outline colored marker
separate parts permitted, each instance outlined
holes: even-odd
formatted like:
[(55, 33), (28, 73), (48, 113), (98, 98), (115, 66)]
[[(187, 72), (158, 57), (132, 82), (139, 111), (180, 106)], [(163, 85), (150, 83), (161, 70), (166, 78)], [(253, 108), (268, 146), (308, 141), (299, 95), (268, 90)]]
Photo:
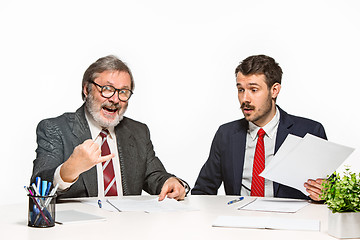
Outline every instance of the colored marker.
[(229, 205), (240, 201), (244, 199), (244, 197), (239, 197), (239, 198), (232, 200), (227, 203)]
[(45, 196), (48, 196), (52, 183), (50, 182), (48, 182), (47, 187), (45, 194)]
[(42, 196), (46, 196), (47, 184), (48, 186), (47, 181), (43, 180), (42, 182), (41, 189), (41, 194)]

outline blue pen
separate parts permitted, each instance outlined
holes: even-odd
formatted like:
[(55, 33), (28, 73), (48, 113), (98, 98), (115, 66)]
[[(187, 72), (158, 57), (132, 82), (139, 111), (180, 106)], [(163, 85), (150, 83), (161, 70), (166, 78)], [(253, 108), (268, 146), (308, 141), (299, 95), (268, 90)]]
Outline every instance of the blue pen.
[(47, 184), (48, 186), (47, 181), (43, 180), (42, 182), (41, 189), (41, 194), (42, 196), (46, 196)]
[(47, 195), (48, 197), (49, 193), (52, 183), (51, 182), (48, 182), (47, 187), (45, 194), (46, 197)]
[(99, 198), (98, 203), (99, 208), (102, 208), (102, 203), (100, 199)]
[(240, 201), (244, 199), (244, 197), (240, 197), (237, 199), (232, 200), (227, 203), (229, 205)]

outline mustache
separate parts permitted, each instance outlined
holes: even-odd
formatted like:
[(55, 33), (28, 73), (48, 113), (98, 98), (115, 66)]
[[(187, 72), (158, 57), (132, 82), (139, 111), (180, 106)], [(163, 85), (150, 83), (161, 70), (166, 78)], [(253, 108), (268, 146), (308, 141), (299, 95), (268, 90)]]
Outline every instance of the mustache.
[(245, 103), (242, 103), (240, 108), (242, 109), (246, 108), (247, 109), (254, 110), (255, 108), (255, 106), (251, 105), (247, 102), (243, 102)]
[(114, 109), (120, 110), (121, 108), (120, 104), (119, 103), (115, 103), (115, 104), (110, 102), (106, 102), (102, 104), (101, 103), (101, 107), (104, 107)]

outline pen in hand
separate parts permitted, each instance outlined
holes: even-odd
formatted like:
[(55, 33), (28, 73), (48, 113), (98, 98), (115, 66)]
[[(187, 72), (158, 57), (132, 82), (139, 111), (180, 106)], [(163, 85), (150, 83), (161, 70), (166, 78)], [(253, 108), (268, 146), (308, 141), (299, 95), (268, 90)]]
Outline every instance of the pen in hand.
[(229, 205), (240, 201), (244, 199), (244, 197), (239, 197), (239, 198), (232, 200), (227, 203)]

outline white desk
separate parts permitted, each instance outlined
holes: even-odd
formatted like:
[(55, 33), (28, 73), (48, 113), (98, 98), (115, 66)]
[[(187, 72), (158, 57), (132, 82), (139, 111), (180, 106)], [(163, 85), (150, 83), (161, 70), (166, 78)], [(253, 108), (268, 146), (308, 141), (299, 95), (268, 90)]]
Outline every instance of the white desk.
[[(113, 239), (155, 239), (159, 240), (168, 239), (204, 239), (208, 240), (215, 239), (219, 240), (226, 239), (249, 239), (253, 240), (258, 239), (274, 240), (285, 239), (289, 240), (302, 239), (320, 240), (325, 239), (335, 239), (327, 234), (327, 217), (328, 211), (325, 205), (312, 204), (293, 214), (283, 213), (257, 212), (253, 211), (237, 210), (239, 205), (235, 204), (231, 205), (227, 205), (228, 201), (234, 199), (234, 196), (188, 196), (182, 203), (199, 209), (199, 211), (173, 212), (148, 213), (140, 212), (111, 212), (89, 205), (79, 202), (73, 202), (61, 203), (56, 205), (56, 210), (65, 210), (74, 209), (106, 217), (107, 221), (62, 225), (56, 224), (55, 227), (43, 229), (27, 227), (27, 204), (6, 205), (0, 206), (1, 219), (0, 222), (0, 232), (1, 236), (11, 240), (18, 239), (28, 239), (39, 240), (43, 239), (52, 240), (84, 239), (89, 240), (94, 239), (98, 240)], [(217, 217), (222, 215), (263, 216), (268, 216), (289, 218), (316, 219), (321, 221), (321, 232), (309, 231), (299, 231), (277, 230), (212, 227), (212, 224)], [(137, 197), (126, 197), (128, 198), (139, 199), (143, 198), (147, 199), (152, 196), (139, 196)]]

